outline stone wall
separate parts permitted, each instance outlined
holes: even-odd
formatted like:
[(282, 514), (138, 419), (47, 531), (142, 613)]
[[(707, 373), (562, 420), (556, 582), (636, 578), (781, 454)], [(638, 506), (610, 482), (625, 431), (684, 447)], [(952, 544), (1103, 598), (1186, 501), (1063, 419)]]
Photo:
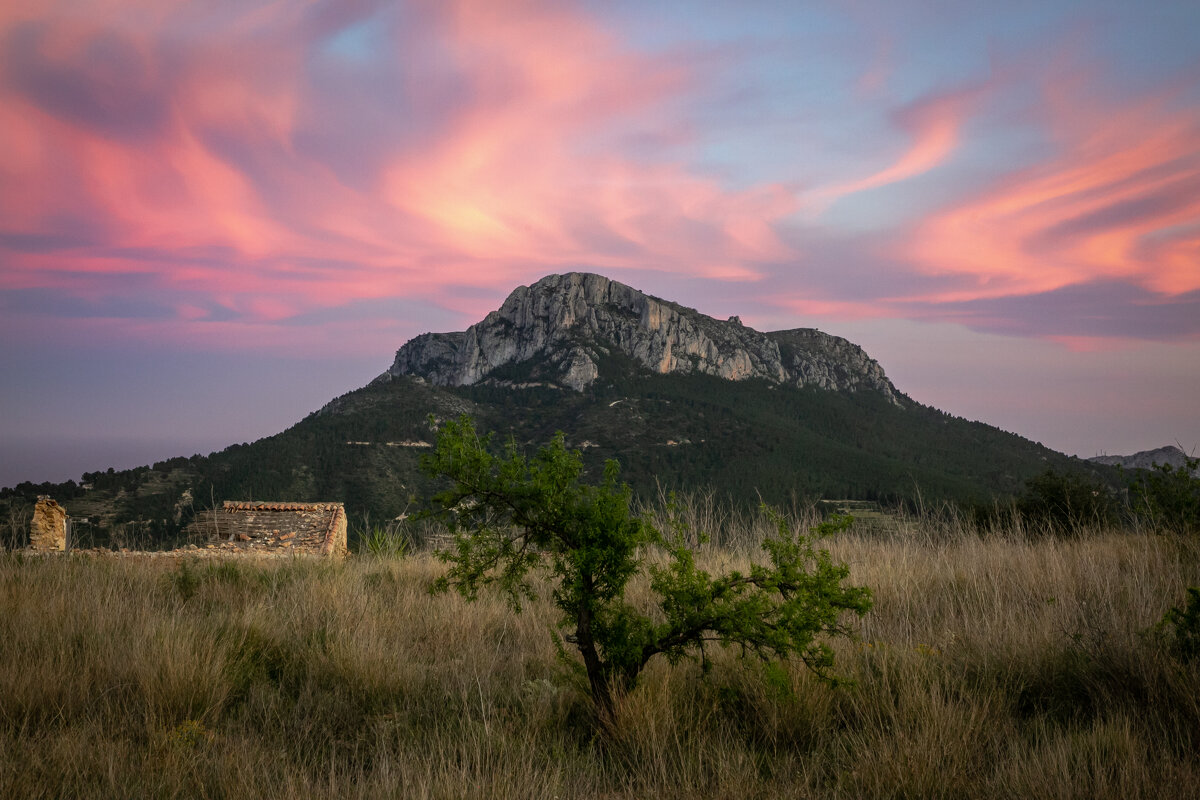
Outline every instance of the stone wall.
[[(348, 553), (347, 517), (342, 503), (263, 503), (226, 501), (221, 508), (200, 513), (187, 529), (192, 538), (207, 540), (203, 546), (191, 545), (184, 549), (153, 554), (167, 556), (205, 555), (286, 556), (291, 554), (341, 558)], [(30, 548), (36, 552), (63, 552), (68, 546), (69, 518), (64, 508), (49, 496), (40, 496), (34, 509), (30, 532)], [(137, 555), (122, 548), (122, 554)]]
[(221, 508), (204, 512), (189, 526), (190, 532), (206, 539), (208, 549), (236, 552), (273, 552), (331, 556), (344, 556), (347, 552), (347, 519), (342, 503), (226, 502)]
[(65, 551), (67, 547), (67, 526), (68, 516), (64, 508), (49, 496), (39, 496), (34, 509), (30, 533), (30, 549), (41, 552)]

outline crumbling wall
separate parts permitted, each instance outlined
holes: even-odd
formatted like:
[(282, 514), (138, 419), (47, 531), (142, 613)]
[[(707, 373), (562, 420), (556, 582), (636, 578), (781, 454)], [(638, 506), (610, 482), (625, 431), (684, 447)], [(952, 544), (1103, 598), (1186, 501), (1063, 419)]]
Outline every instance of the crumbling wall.
[(39, 496), (34, 509), (30, 533), (30, 549), (41, 552), (65, 551), (67, 547), (67, 528), (68, 516), (64, 508), (48, 496)]
[(290, 553), (340, 557), (347, 553), (347, 519), (342, 503), (299, 503), (226, 501), (221, 508), (202, 512), (189, 527), (189, 531), (208, 540), (205, 549), (235, 552), (270, 553)]

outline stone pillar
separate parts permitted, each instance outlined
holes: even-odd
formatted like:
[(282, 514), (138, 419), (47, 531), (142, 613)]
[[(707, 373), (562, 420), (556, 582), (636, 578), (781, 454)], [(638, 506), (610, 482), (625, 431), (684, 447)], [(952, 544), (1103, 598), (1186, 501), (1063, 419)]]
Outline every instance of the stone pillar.
[(67, 522), (68, 516), (64, 508), (48, 496), (39, 496), (35, 507), (31, 524), (30, 539), (31, 550), (42, 552), (65, 551), (67, 543)]

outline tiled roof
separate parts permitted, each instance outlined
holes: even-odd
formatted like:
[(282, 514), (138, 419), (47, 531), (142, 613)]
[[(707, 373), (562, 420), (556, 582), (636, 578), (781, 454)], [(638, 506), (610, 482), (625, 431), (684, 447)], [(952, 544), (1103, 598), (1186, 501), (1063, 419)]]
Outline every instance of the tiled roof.
[(296, 502), (263, 502), (241, 501), (224, 501), (223, 508), (226, 512), (245, 511), (315, 511), (339, 509), (343, 507), (343, 503), (325, 502), (308, 503)]

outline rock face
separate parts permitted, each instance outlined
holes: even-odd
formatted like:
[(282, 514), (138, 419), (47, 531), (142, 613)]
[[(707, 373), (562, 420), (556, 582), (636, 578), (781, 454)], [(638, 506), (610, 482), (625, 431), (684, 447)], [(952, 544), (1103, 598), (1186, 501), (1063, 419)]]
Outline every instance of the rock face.
[(500, 308), (463, 332), (422, 334), (401, 347), (391, 368), (378, 379), (415, 375), (440, 385), (470, 385), (485, 381), (501, 383), (546, 382), (582, 391), (600, 376), (600, 364), (608, 357), (622, 357), (656, 373), (702, 373), (733, 380), (760, 378), (778, 384), (819, 387), (836, 391), (877, 390), (896, 403), (897, 393), (880, 366), (855, 344), (810, 328), (764, 333), (745, 327), (737, 317), (722, 322), (688, 308), (643, 293), (600, 275), (581, 273), (548, 276), (529, 287), (521, 286), (511, 293)]
[(1124, 456), (1098, 456), (1087, 459), (1093, 462), (1112, 466), (1119, 465), (1128, 469), (1151, 469), (1156, 465), (1169, 465), (1176, 468), (1186, 467), (1188, 460), (1188, 455), (1178, 447), (1171, 445)]
[(49, 496), (39, 496), (34, 509), (30, 533), (30, 548), (36, 551), (42, 552), (65, 551), (67, 543), (67, 514), (64, 508)]

